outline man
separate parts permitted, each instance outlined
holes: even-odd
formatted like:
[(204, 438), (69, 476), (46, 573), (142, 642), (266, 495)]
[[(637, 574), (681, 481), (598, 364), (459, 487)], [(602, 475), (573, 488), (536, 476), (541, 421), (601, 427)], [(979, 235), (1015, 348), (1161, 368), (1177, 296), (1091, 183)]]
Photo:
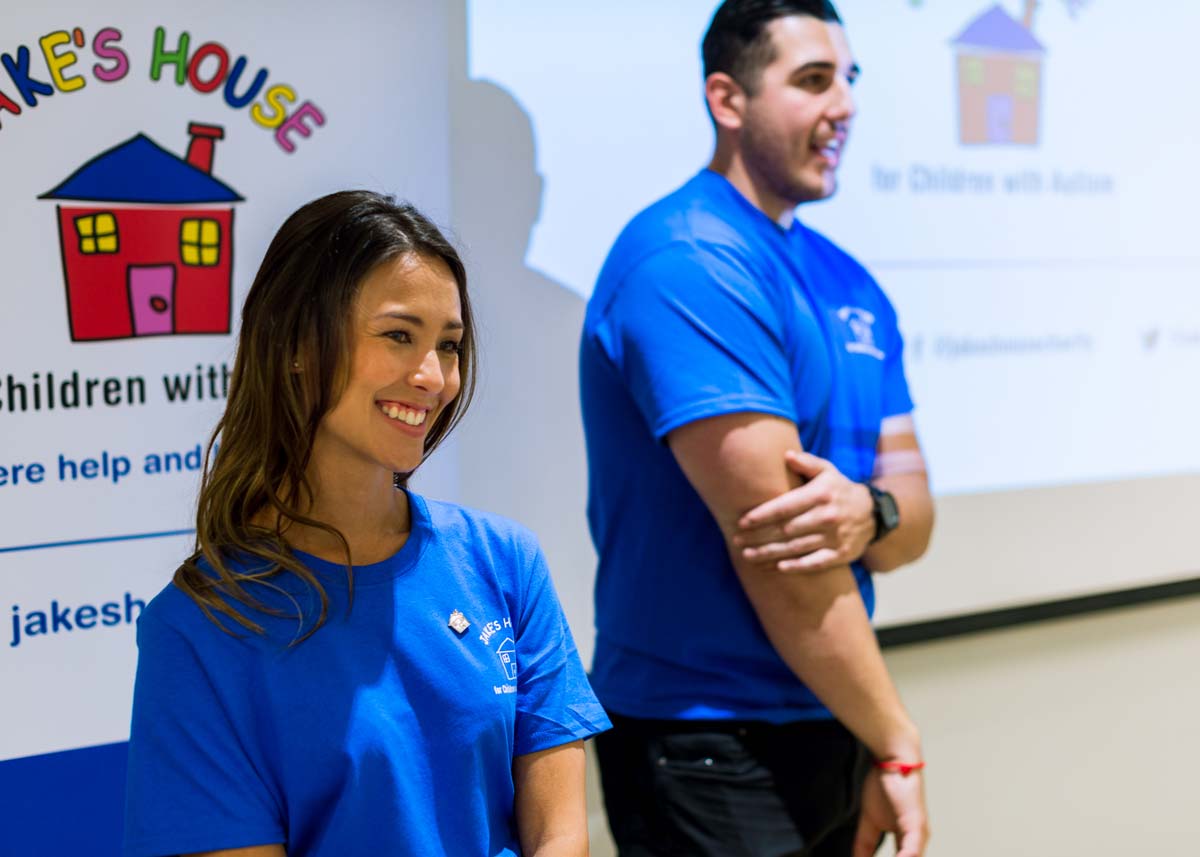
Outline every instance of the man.
[(592, 683), (617, 727), (596, 742), (610, 824), (622, 856), (870, 855), (888, 830), (895, 833), (900, 857), (920, 857), (928, 837), (919, 735), (891, 683), (869, 623), (873, 594), (870, 573), (894, 569), (924, 553), (934, 517), (901, 361), (902, 344), (891, 305), (867, 272), (840, 249), (795, 220), (795, 206), (830, 196), (855, 107), (850, 90), (858, 71), (834, 7), (819, 0), (728, 0), (716, 13), (703, 44), (707, 102), (716, 130), (716, 150), (708, 169), (634, 218), (614, 245), (588, 307), (581, 347), (581, 383), (590, 472), (589, 520), (600, 559), (596, 589), (597, 641)]

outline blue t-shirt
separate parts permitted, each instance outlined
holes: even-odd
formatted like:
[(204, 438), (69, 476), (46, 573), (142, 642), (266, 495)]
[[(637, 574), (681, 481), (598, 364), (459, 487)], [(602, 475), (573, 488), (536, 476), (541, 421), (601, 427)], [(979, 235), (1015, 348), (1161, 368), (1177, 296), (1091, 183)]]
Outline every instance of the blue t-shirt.
[[(609, 725), (587, 682), (539, 547), (531, 534), (506, 520), (409, 494), (413, 530), (403, 549), (386, 561), (354, 568), (354, 601), (348, 614), (345, 566), (298, 554), (321, 581), (330, 598), (328, 622), (311, 637), (292, 647), (298, 623), (253, 613), (268, 634), (229, 636), (212, 623), (189, 597), (171, 584), (149, 604), (138, 622), (139, 653), (129, 757), (124, 855), (131, 857), (184, 853), (283, 842), (291, 855), (414, 855), (517, 855), (512, 758), (582, 739)], [(312, 590), (290, 574), (271, 579), (283, 592), (257, 585), (251, 593), (276, 606), (288, 606), (292, 596), (310, 612), (318, 605)], [(453, 611), (460, 611), (471, 626), (460, 634), (448, 625)]]
[[(796, 220), (785, 230), (752, 205), (723, 177), (706, 169), (677, 191), (640, 213), (624, 230), (609, 255), (587, 309), (580, 358), (582, 403), (590, 474), (588, 517), (599, 560), (596, 588), (597, 643), (591, 682), (607, 709), (630, 716), (667, 719), (732, 718), (781, 722), (831, 716), (775, 652), (738, 580), (720, 530), (663, 440), (671, 431), (693, 421), (733, 412), (762, 412), (794, 421), (804, 449), (831, 461), (852, 481), (871, 476), (882, 419), (912, 411), (902, 365), (902, 343), (892, 305), (866, 270), (836, 246)], [(870, 574), (857, 563), (853, 570), (869, 613), (874, 607)]]

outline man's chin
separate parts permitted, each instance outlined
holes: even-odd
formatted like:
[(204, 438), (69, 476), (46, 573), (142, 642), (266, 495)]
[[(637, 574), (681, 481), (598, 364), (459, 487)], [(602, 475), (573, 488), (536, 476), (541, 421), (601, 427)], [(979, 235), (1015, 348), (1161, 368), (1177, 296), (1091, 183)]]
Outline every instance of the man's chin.
[(816, 186), (806, 186), (798, 191), (798, 196), (797, 205), (801, 205), (807, 203), (817, 202), (828, 199), (834, 195), (837, 189), (836, 181), (828, 184), (823, 184)]
[(837, 182), (836, 173), (831, 169), (813, 170), (809, 169), (795, 176), (791, 198), (796, 200), (797, 205), (824, 200), (834, 195), (837, 189)]

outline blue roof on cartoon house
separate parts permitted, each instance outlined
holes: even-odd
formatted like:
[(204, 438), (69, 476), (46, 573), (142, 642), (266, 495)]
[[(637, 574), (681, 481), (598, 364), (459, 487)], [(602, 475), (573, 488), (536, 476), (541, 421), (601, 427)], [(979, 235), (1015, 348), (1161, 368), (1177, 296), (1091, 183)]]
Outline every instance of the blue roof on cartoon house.
[(1002, 51), (1045, 52), (1045, 47), (1022, 24), (1013, 18), (999, 5), (995, 5), (970, 23), (951, 43), (958, 45), (989, 48)]
[(91, 159), (60, 184), (38, 198), (106, 202), (159, 203), (171, 204), (236, 202), (244, 199), (230, 187), (155, 143), (141, 133)]

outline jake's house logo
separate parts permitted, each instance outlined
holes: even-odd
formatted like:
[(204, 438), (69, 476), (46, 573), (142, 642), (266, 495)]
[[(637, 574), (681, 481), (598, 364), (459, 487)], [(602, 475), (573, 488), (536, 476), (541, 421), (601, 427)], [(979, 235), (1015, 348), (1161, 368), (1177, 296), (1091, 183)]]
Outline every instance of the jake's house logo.
[(874, 314), (868, 310), (859, 307), (845, 306), (837, 310), (838, 319), (847, 325), (850, 335), (847, 339), (845, 347), (848, 352), (865, 355), (881, 360), (886, 356), (878, 347), (874, 338), (873, 327), (875, 320)]
[(233, 205), (244, 200), (238, 193), (212, 175), (215, 144), (225, 136), (221, 126), (192, 123), (187, 127), (191, 138), (185, 157), (178, 157), (141, 133), (89, 160), (41, 198), (61, 201), (56, 209), (71, 335), (73, 341), (108, 340), (157, 335), (198, 334), (227, 334), (230, 330), (233, 246)]
[(501, 643), (496, 652), (506, 676), (509, 681), (514, 681), (517, 677), (517, 665), (515, 644), (511, 637), (506, 637)]
[[(493, 686), (494, 693), (498, 695), (503, 694), (512, 694), (517, 692), (516, 680), (518, 673), (518, 665), (516, 647), (512, 635), (505, 635), (494, 649), (495, 654), (506, 680), (504, 684)], [(512, 623), (510, 617), (506, 617), (502, 620), (496, 620), (486, 623), (483, 627), (478, 637), (479, 642), (490, 648), (493, 637), (499, 635), (502, 630), (509, 629), (511, 634)]]
[(1039, 143), (1042, 68), (1046, 49), (1032, 33), (1034, 15), (1039, 0), (1024, 0), (1023, 18), (1019, 21), (1011, 16), (998, 4), (974, 18), (952, 42), (957, 58), (959, 137), (961, 144), (1034, 145)]

